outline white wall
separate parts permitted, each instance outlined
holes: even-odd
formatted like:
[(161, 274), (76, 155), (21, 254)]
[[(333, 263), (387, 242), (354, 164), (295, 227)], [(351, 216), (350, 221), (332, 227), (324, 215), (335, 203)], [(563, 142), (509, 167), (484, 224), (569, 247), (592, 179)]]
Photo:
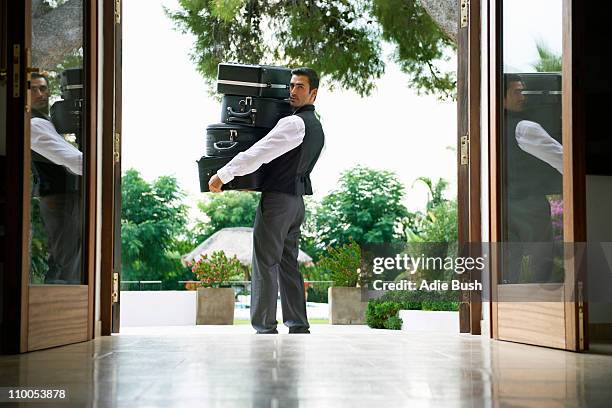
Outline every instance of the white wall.
[[(489, 229), (489, 154), (489, 113), (488, 104), (489, 100), (488, 63), (488, 52), (489, 48), (487, 32), (488, 25), (487, 18), (488, 13), (487, 6), (487, 2), (483, 1), (481, 4), (481, 49), (481, 113), (480, 117), (481, 123), (480, 130), (481, 128), (481, 164), (481, 192), (480, 196), (481, 212), (481, 236), (482, 242), (490, 242)], [(483, 286), (482, 321), (481, 334), (486, 337), (490, 337), (490, 307), (491, 291), (489, 275), (490, 266), (488, 265), (490, 256), (486, 257), (487, 266), (483, 274), (482, 279)]]
[[(612, 278), (610, 274), (612, 258), (612, 176), (587, 176), (586, 184), (587, 202), (587, 238), (589, 245), (587, 262), (588, 276), (592, 278), (587, 280), (588, 285), (596, 285), (598, 295), (589, 302), (589, 323), (612, 323), (612, 300), (604, 303), (601, 298), (601, 293), (608, 293), (608, 299), (612, 299)], [(600, 252), (597, 247), (602, 248)]]
[(172, 326), (195, 325), (196, 321), (197, 297), (197, 291), (121, 291), (120, 295), (121, 301), (120, 327), (137, 326)]

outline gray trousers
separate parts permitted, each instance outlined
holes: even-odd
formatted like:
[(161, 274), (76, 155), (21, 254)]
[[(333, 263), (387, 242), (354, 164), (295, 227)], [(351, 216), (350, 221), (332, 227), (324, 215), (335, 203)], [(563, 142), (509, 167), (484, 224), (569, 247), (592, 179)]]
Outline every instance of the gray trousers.
[(69, 284), (82, 284), (81, 260), (82, 256), (82, 218), (80, 197), (78, 193), (67, 193), (45, 196), (40, 198), (40, 210), (41, 216), (47, 236), (47, 245), (50, 256), (50, 268), (45, 279), (45, 283), (55, 283), (59, 281)]
[(309, 328), (307, 317), (303, 278), (299, 271), (297, 258), (299, 250), (300, 227), (304, 219), (305, 211), (302, 197), (282, 193), (264, 192), (261, 196), (254, 223), (251, 299), (251, 324), (259, 332), (270, 332), (275, 330), (277, 325), (276, 314), (278, 292), (280, 288), (283, 323), (290, 328)]

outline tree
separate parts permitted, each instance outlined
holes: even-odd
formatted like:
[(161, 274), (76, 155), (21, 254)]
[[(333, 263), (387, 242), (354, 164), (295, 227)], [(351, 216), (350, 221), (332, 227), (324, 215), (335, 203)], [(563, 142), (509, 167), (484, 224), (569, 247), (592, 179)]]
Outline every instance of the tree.
[(538, 61), (532, 65), (534, 69), (538, 72), (562, 72), (562, 59), (561, 55), (557, 54), (544, 42), (541, 41), (536, 43), (536, 46), (538, 54)]
[[(266, 47), (273, 50), (276, 44), (263, 37), (262, 23), (271, 22), (270, 29), (289, 45), (284, 52), (287, 64), (319, 66), (311, 62), (313, 55), (304, 58), (300, 49), (303, 45), (322, 57), (320, 71), (345, 87), (368, 92), (372, 89), (373, 80), (382, 74), (380, 42), (381, 37), (398, 45), (396, 56), (404, 70), (412, 75), (412, 81), (417, 88), (429, 93), (437, 92), (444, 98), (454, 93), (453, 73), (438, 71), (434, 64), (447, 50), (452, 51), (456, 42), (458, 18), (458, 0), (322, 0), (318, 2), (287, 0), (272, 1), (262, 0), (180, 0), (180, 10), (169, 13), (181, 30), (195, 33), (198, 38), (194, 55), (195, 61), (204, 61), (199, 68), (206, 78), (211, 79), (210, 73), (216, 69), (216, 62), (221, 60), (264, 61), (260, 58), (246, 59), (243, 52), (251, 48), (255, 56), (262, 55)], [(82, 48), (83, 26), (83, 0), (32, 0), (33, 36), (33, 65), (48, 70)], [(307, 29), (313, 29), (311, 35), (303, 36)], [(310, 20), (304, 22), (303, 15), (309, 16)], [(338, 62), (344, 63), (335, 67)]]
[[(437, 66), (438, 62), (446, 59), (454, 51), (456, 30), (450, 30), (448, 20), (454, 19), (456, 26), (456, 0), (439, 3), (415, 0), (344, 0), (294, 1), (286, 0), (272, 1), (250, 0), (179, 0), (179, 10), (166, 12), (182, 32), (191, 33), (197, 38), (192, 56), (201, 74), (211, 83), (216, 77), (218, 63), (230, 61), (245, 63), (274, 63), (292, 66), (305, 65), (310, 66), (344, 88), (353, 89), (361, 95), (367, 95), (373, 90), (375, 80), (385, 72), (381, 45), (384, 40), (396, 45), (395, 57), (402, 69), (410, 75), (412, 84), (419, 90), (446, 98), (452, 96), (456, 87), (454, 72), (443, 72)], [(440, 29), (428, 12), (437, 17), (445, 29)]]
[(434, 184), (429, 177), (420, 177), (416, 180), (425, 183), (429, 190), (429, 195), (425, 212), (417, 212), (411, 215), (412, 219), (407, 221), (406, 234), (409, 242), (430, 243), (453, 243), (457, 241), (457, 201), (445, 199), (443, 195), (448, 185), (446, 180), (440, 179)]
[(233, 227), (253, 227), (256, 211), (259, 201), (259, 194), (251, 192), (227, 191), (222, 194), (212, 194), (207, 201), (199, 202), (198, 207), (208, 220), (197, 222), (194, 235), (192, 239), (195, 246), (216, 232), (224, 228)]
[(360, 244), (401, 242), (405, 239), (401, 225), (402, 220), (408, 215), (408, 211), (401, 202), (404, 196), (404, 187), (392, 172), (376, 170), (360, 166), (356, 166), (342, 174), (339, 183), (339, 188), (323, 198), (321, 205), (316, 214), (316, 225), (319, 236), (319, 245), (323, 247), (347, 244), (351, 239)]
[(131, 169), (122, 176), (122, 205), (121, 224), (123, 280), (160, 280), (174, 284), (176, 280), (180, 280), (184, 278), (191, 279), (192, 274), (186, 274), (185, 269), (180, 263), (179, 245), (187, 223), (187, 206), (182, 203), (184, 195), (174, 177), (163, 176), (150, 183), (144, 180), (137, 170)]
[(33, 66), (46, 70), (51, 70), (68, 56), (73, 54), (82, 48), (83, 32), (83, 0), (32, 0), (32, 60)]

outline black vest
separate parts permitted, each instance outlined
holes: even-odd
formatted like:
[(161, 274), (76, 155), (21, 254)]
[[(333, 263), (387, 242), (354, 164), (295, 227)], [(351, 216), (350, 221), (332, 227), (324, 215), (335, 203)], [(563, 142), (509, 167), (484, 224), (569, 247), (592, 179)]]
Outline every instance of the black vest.
[(324, 133), (321, 125), (315, 113), (315, 107), (311, 105), (306, 105), (296, 110), (294, 114), (298, 116), (305, 122), (305, 135), (303, 141), (300, 145), (278, 157), (264, 166), (264, 180), (260, 190), (264, 192), (280, 192), (299, 196), (313, 194), (310, 175), (318, 159), (324, 144)]
[(506, 177), (507, 194), (511, 198), (523, 198), (527, 196), (543, 196), (549, 194), (560, 194), (562, 191), (562, 175), (554, 168), (547, 163), (524, 151), (520, 148), (516, 139), (516, 128), (518, 123), (525, 118), (513, 112), (505, 112), (504, 118), (506, 123), (504, 139), (505, 143)]
[[(62, 194), (78, 192), (80, 184), (80, 177), (69, 172), (64, 166), (55, 164), (43, 156), (31, 150), (32, 156), (32, 162), (33, 185), (34, 189), (33, 194), (36, 196), (45, 196), (55, 194)], [(48, 117), (42, 113), (32, 109), (31, 118), (38, 118), (50, 121)]]

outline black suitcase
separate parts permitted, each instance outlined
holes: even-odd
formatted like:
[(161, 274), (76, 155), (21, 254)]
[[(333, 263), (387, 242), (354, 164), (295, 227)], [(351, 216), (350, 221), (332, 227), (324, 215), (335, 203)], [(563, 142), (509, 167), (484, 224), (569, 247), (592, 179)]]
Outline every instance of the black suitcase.
[[(201, 192), (209, 192), (208, 182), (213, 175), (230, 161), (233, 157), (203, 157), (197, 161), (198, 165), (200, 185)], [(222, 186), (222, 190), (257, 190), (261, 186), (263, 179), (263, 170), (261, 168), (256, 171), (248, 175), (236, 177), (230, 182)]]
[(523, 93), (526, 98), (523, 114), (526, 119), (540, 124), (552, 137), (561, 143), (562, 133), (562, 123), (561, 119), (562, 99), (562, 77), (560, 73), (522, 73), (518, 74), (523, 81), (525, 86)]
[(219, 123), (208, 126), (206, 132), (206, 156), (215, 157), (232, 157), (240, 152), (245, 151), (268, 133), (269, 129), (230, 124)]
[(285, 99), (289, 98), (289, 85), (291, 77), (291, 70), (283, 67), (220, 63), (218, 67), (217, 92), (224, 94), (265, 97), (270, 98)]
[(267, 128), (273, 128), (281, 118), (291, 115), (292, 109), (288, 101), (284, 100), (269, 98), (263, 98), (246, 96), (224, 95), (222, 105), (222, 122), (230, 124), (239, 124), (249, 126)]

